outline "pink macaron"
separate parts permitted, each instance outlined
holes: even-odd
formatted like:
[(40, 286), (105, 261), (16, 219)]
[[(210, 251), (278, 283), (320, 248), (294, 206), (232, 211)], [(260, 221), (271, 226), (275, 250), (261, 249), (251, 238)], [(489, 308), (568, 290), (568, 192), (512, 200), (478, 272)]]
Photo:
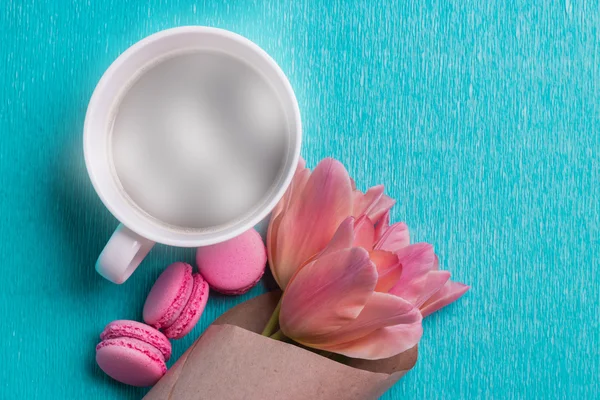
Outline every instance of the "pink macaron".
[(236, 295), (245, 293), (258, 283), (264, 273), (267, 259), (266, 248), (259, 233), (253, 228), (240, 235), (223, 243), (198, 248), (196, 256), (197, 264), (200, 272), (211, 288), (223, 294)]
[(101, 341), (96, 347), (96, 361), (100, 368), (109, 376), (118, 381), (129, 385), (142, 387), (154, 385), (167, 371), (166, 362), (171, 357), (171, 344), (165, 336), (154, 328), (139, 322), (126, 320), (117, 320), (108, 324), (100, 335)]
[(143, 318), (146, 323), (162, 330), (167, 338), (178, 339), (188, 334), (195, 326), (203, 312), (208, 300), (209, 293), (207, 284), (201, 275), (192, 273), (192, 267), (188, 264), (177, 262), (167, 267), (157, 280), (150, 291), (143, 308)]

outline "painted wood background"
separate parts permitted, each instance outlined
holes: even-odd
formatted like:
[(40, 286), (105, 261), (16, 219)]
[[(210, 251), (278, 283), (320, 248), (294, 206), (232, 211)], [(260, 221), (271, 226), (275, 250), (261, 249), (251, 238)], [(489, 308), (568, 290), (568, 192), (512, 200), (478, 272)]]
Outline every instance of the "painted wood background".
[[(311, 167), (325, 155), (341, 159), (362, 188), (384, 182), (390, 195), (399, 200), (392, 217), (408, 222), (415, 240), (434, 243), (443, 267), (474, 288), (461, 300), (426, 320), (418, 366), (383, 399), (548, 398), (594, 398), (600, 391), (600, 293), (600, 199), (600, 3), (592, 0), (438, 1), (278, 1), (0, 0), (0, 272), (0, 399), (136, 399), (146, 391), (121, 385), (104, 376), (94, 364), (94, 347), (103, 325), (116, 318), (140, 318), (144, 296), (163, 267), (175, 260), (192, 261), (193, 251), (158, 246), (124, 286), (112, 285), (93, 272), (94, 261), (117, 223), (101, 204), (86, 177), (82, 152), (82, 128), (87, 102), (100, 75), (121, 52), (141, 38), (162, 29), (187, 24), (209, 25), (233, 30), (253, 40), (272, 55), (289, 77), (300, 102), (305, 134), (303, 154)], [(207, 311), (193, 333), (174, 345), (176, 359), (202, 330), (227, 308), (264, 290), (259, 286), (242, 298), (211, 297)]]

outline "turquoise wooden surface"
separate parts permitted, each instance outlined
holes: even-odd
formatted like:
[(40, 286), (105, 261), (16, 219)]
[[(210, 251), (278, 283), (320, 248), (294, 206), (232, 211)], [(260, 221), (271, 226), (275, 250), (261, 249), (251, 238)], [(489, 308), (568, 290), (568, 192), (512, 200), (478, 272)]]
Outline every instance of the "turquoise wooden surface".
[[(303, 154), (311, 167), (324, 156), (333, 156), (343, 161), (362, 188), (381, 182), (398, 201), (393, 217), (408, 222), (415, 240), (432, 242), (440, 255), (441, 265), (473, 288), (462, 300), (427, 319), (418, 364), (383, 399), (542, 398), (593, 398), (599, 394), (600, 348), (599, 306), (600, 206), (600, 7), (598, 1), (401, 1), (393, 2), (341, 1), (202, 1), (72, 0), (36, 1), (0, 0), (0, 246), (2, 279), (0, 283), (0, 399), (136, 399), (146, 391), (118, 384), (103, 375), (94, 364), (94, 347), (103, 325), (116, 318), (140, 318), (144, 296), (163, 267), (175, 260), (192, 261), (193, 251), (158, 246), (127, 283), (119, 287), (100, 278), (92, 269), (96, 258), (116, 224), (92, 190), (84, 169), (81, 133), (87, 102), (102, 72), (126, 48), (148, 34), (173, 26), (197, 24), (226, 28), (246, 36), (267, 50), (287, 73), (299, 99), (305, 131)], [(229, 307), (264, 290), (260, 287), (240, 298), (211, 297), (207, 311), (192, 335), (174, 343), (175, 359), (211, 321)]]

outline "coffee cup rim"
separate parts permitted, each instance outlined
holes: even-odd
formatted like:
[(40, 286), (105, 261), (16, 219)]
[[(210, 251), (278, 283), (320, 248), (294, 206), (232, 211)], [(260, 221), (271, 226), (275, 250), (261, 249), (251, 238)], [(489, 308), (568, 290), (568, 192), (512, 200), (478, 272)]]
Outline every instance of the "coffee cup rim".
[[(84, 124), (84, 155), (87, 170), (94, 188), (103, 203), (121, 223), (141, 236), (155, 242), (182, 247), (197, 247), (218, 243), (234, 237), (255, 226), (271, 212), (283, 195), (291, 182), (299, 160), (302, 135), (302, 129), (298, 102), (289, 81), (277, 63), (258, 45), (246, 38), (233, 32), (217, 28), (198, 26), (185, 26), (161, 31), (147, 37), (131, 46), (116, 59), (105, 72), (96, 86), (89, 103)], [(202, 49), (211, 45), (211, 40), (238, 49), (260, 64), (261, 68), (252, 65), (272, 83), (278, 86), (280, 99), (284, 104), (288, 121), (289, 145), (285, 163), (276, 185), (262, 205), (236, 221), (223, 227), (207, 229), (187, 229), (171, 227), (160, 223), (134, 206), (120, 192), (114, 174), (109, 173), (110, 162), (108, 154), (108, 139), (110, 128), (110, 109), (118, 97), (122, 82), (133, 78), (148, 63), (143, 61), (162, 57), (170, 52), (195, 48)], [(191, 43), (191, 46), (174, 49), (168, 46), (174, 43)], [(239, 56), (234, 50), (228, 49), (229, 54)]]

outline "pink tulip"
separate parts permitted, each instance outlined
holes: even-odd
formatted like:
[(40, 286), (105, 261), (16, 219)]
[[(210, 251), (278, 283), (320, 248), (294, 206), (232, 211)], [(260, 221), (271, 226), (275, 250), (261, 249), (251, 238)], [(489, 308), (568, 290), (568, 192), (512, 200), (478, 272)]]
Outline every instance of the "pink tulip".
[(402, 267), (396, 254), (382, 250), (374, 250), (369, 253), (364, 247), (356, 247), (358, 242), (364, 240), (364, 232), (374, 232), (373, 227), (359, 220), (349, 217), (343, 222), (327, 247), (295, 273), (283, 295), (279, 320), (282, 333), (303, 345), (356, 358), (375, 359), (390, 357), (411, 348), (419, 341), (422, 334), (422, 317), (419, 309), (405, 299), (387, 292), (401, 276)]
[(343, 220), (349, 216), (359, 217), (364, 214), (376, 223), (386, 216), (395, 201), (383, 194), (383, 186), (373, 187), (364, 194), (355, 188), (354, 183), (341, 163), (331, 158), (326, 158), (320, 162), (313, 172), (305, 167), (304, 160), (300, 160), (292, 183), (272, 213), (267, 235), (268, 260), (274, 277), (281, 288), (285, 289), (290, 278), (305, 261), (325, 248)]
[(383, 194), (383, 186), (376, 186), (363, 193), (355, 189), (353, 182), (342, 165), (333, 159), (324, 159), (312, 173), (301, 163), (291, 186), (273, 213), (267, 237), (268, 257), (273, 274), (283, 291), (279, 321), (282, 333), (303, 345), (356, 358), (373, 359), (386, 358), (400, 353), (416, 345), (422, 334), (422, 317), (430, 314), (457, 299), (468, 290), (468, 286), (449, 281), (450, 272), (438, 270), (438, 261), (431, 245), (424, 243), (410, 244), (408, 229), (404, 223), (389, 224), (389, 211), (395, 202)]

